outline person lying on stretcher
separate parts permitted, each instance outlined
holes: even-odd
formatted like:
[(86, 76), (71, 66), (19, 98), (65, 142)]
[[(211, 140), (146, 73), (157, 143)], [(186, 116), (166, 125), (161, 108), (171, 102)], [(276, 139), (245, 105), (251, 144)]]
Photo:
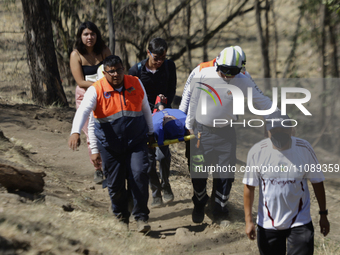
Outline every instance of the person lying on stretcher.
[(155, 108), (159, 109), (155, 113), (154, 111), (152, 119), (153, 119), (154, 133), (156, 139), (159, 146), (163, 145), (164, 140), (168, 140), (177, 139), (180, 141), (184, 141), (184, 136), (188, 135), (190, 134), (185, 127), (186, 114), (178, 109), (164, 108), (163, 101), (165, 105), (166, 98), (162, 95), (159, 95), (157, 98)]

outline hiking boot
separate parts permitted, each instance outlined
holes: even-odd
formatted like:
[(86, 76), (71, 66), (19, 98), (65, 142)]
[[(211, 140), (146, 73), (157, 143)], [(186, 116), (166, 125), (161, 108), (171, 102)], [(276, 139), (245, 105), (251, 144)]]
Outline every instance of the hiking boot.
[(213, 216), (213, 223), (217, 223), (215, 224), (222, 226), (220, 227), (225, 227), (229, 225), (230, 223), (229, 219), (228, 221), (229, 211), (227, 207), (225, 207), (224, 210), (224, 212), (219, 212), (221, 213), (215, 214)]
[(174, 200), (174, 196), (170, 187), (163, 189), (163, 199), (164, 203), (168, 203), (173, 201)]
[(192, 213), (192, 221), (195, 223), (202, 223), (204, 219), (205, 214), (204, 211), (204, 206), (197, 206), (195, 205), (193, 210)]
[(103, 173), (101, 170), (96, 170), (94, 176), (94, 182), (97, 184), (102, 184), (103, 180), (104, 180)]
[(151, 230), (151, 226), (148, 223), (148, 221), (146, 221), (139, 219), (137, 222), (137, 231), (141, 233), (145, 233)]
[(155, 199), (154, 197), (150, 207), (153, 208), (157, 208), (162, 206), (163, 204), (162, 198), (160, 197), (155, 197)]

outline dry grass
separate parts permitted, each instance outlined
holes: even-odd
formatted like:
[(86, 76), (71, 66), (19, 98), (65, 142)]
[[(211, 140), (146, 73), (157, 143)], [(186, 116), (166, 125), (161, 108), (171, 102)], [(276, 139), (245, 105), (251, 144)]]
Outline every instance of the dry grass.
[[(164, 252), (158, 243), (144, 237), (139, 233), (124, 231), (113, 217), (99, 214), (97, 210), (90, 210), (89, 206), (80, 195), (72, 201), (78, 210), (68, 213), (57, 207), (48, 207), (43, 204), (0, 204), (0, 236), (24, 243), (29, 243), (31, 247), (25, 254), (77, 254), (81, 253), (98, 254), (159, 254)], [(0, 98), (8, 99), (16, 103), (33, 103), (32, 101), (17, 95), (18, 91), (26, 91), (29, 99), (30, 83), (29, 70), (27, 64), (23, 33), (5, 33), (0, 41), (0, 81), (3, 85), (0, 89)], [(259, 43), (255, 40), (257, 31), (253, 13), (249, 13), (234, 21), (220, 33), (219, 39), (208, 44), (209, 54), (209, 59), (215, 58), (223, 48), (230, 45), (240, 45), (247, 54), (247, 69), (254, 78), (262, 77), (262, 69)], [(280, 0), (274, 2), (277, 9), (279, 36), (279, 50), (278, 69), (282, 72), (290, 47), (290, 38), (295, 29), (294, 21), (297, 17), (297, 9), (292, 7), (297, 3), (293, 0), (287, 1)], [(300, 42), (297, 53), (300, 57), (296, 59), (295, 65), (297, 66), (296, 75), (302, 77), (315, 77), (320, 76), (316, 51), (308, 42), (304, 43)], [(0, 4), (2, 9), (0, 19), (1, 27), (6, 28), (6, 31), (22, 31), (22, 23), (21, 2), (10, 3), (5, 10), (3, 0)], [(340, 254), (340, 247), (331, 230), (330, 236), (325, 239), (316, 234), (315, 241), (315, 254)], [(225, 228), (216, 228), (216, 234), (234, 231), (240, 233), (244, 232), (243, 214), (235, 215), (236, 221)], [(192, 192), (191, 183), (187, 176), (170, 180), (174, 186), (178, 187), (179, 193), (184, 195)], [(176, 63), (178, 70), (178, 84), (177, 95), (181, 95), (188, 74), (183, 63), (179, 59)], [(209, 11), (214, 13), (209, 21), (210, 26), (214, 26), (214, 19), (221, 18), (226, 11), (218, 6), (226, 3), (219, 1), (210, 1)], [(243, 209), (243, 191), (237, 179), (232, 190), (233, 206)], [(5, 153), (6, 157), (30, 169), (30, 165), (27, 158), (19, 154), (12, 148)], [(194, 66), (200, 63), (202, 53), (201, 49), (197, 49), (192, 52), (193, 57), (192, 64)], [(256, 243), (244, 238), (244, 243), (253, 254), (257, 253)], [(12, 143), (29, 151), (33, 147), (13, 137)], [(57, 183), (59, 173), (50, 172), (48, 177)], [(184, 148), (174, 146), (179, 154), (184, 154)], [(198, 251), (193, 247), (187, 254), (194, 254)], [(64, 87), (66, 93), (75, 89), (72, 87)], [(273, 47), (269, 52), (273, 57)], [(76, 191), (78, 187), (69, 185)], [(211, 192), (211, 182), (208, 190)], [(237, 36), (241, 38), (239, 42)]]
[(340, 245), (338, 241), (331, 240), (331, 239), (318, 236), (315, 239), (314, 249), (315, 253), (313, 254), (318, 255), (338, 255), (340, 252)]
[(28, 151), (29, 151), (34, 147), (29, 143), (27, 144), (25, 143), (21, 140), (19, 140), (13, 137), (11, 137), (10, 140), (14, 145), (15, 146), (19, 146), (23, 148)]

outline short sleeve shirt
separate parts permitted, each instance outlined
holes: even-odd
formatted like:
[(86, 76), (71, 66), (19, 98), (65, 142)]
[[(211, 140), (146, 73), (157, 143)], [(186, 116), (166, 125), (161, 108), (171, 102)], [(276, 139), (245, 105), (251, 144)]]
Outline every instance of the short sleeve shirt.
[(300, 226), (311, 222), (310, 209), (310, 196), (307, 183), (307, 179), (314, 183), (323, 182), (324, 178), (322, 171), (312, 171), (318, 164), (317, 158), (310, 144), (304, 140), (292, 136), (292, 143), (291, 148), (283, 151), (273, 149), (271, 140), (268, 138), (258, 143), (252, 147), (248, 154), (247, 161), (247, 167), (243, 183), (252, 186), (259, 186), (259, 200), (257, 224), (266, 229), (273, 229), (280, 230)]

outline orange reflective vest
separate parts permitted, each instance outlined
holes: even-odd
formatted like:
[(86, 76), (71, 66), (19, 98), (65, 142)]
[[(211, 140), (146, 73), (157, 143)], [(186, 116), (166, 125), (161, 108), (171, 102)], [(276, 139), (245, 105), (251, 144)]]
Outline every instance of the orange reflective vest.
[(113, 119), (119, 118), (119, 116), (124, 116), (124, 115), (133, 117), (138, 116), (142, 114), (142, 101), (144, 96), (144, 92), (137, 77), (132, 76), (128, 75), (124, 75), (124, 86), (122, 92), (115, 91), (107, 81), (106, 78), (103, 78), (93, 84), (96, 90), (97, 96), (97, 104), (96, 108), (94, 112), (94, 117), (97, 119), (103, 119), (109, 117), (112, 119), (113, 116), (118, 115)]
[(96, 90), (97, 96), (97, 103), (96, 108), (93, 112), (95, 119), (95, 134), (99, 143), (101, 143), (103, 147), (108, 147), (119, 154), (141, 142), (146, 142), (146, 135), (148, 131), (148, 127), (142, 111), (142, 104), (144, 96), (144, 91), (139, 81), (138, 77), (128, 75), (124, 75), (124, 85), (121, 92), (114, 90), (107, 81), (106, 78), (103, 78), (93, 84)]
[(200, 68), (200, 72), (203, 68), (210, 67), (211, 67), (215, 65), (216, 59), (216, 58), (212, 60), (207, 62), (202, 62), (204, 63), (199, 64)]

